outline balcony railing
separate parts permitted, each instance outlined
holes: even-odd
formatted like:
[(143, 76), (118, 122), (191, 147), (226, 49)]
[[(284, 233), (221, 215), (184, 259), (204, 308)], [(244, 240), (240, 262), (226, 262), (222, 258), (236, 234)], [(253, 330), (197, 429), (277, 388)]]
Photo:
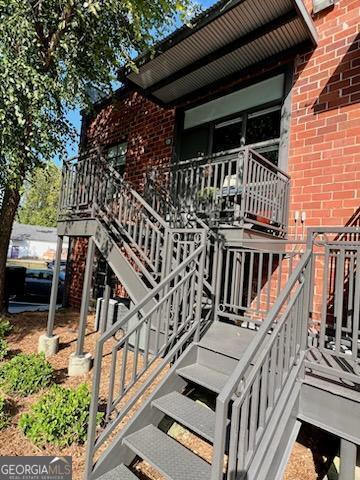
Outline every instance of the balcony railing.
[(192, 212), (211, 226), (246, 226), (253, 227), (280, 237), (286, 236), (288, 221), (288, 212), (290, 185), (290, 177), (284, 172), (258, 153), (250, 148), (242, 148), (206, 157), (202, 157), (176, 163), (169, 168), (157, 169), (146, 176), (145, 185), (145, 199), (152, 204), (153, 208), (164, 216)]
[(206, 218), (210, 225), (228, 224), (242, 226), (250, 224), (283, 236), (287, 233), (290, 178), (287, 174), (251, 148), (242, 148), (205, 157), (180, 162), (172, 166), (169, 173), (170, 177), (168, 182), (173, 200), (179, 203), (183, 210), (195, 212), (199, 217)]

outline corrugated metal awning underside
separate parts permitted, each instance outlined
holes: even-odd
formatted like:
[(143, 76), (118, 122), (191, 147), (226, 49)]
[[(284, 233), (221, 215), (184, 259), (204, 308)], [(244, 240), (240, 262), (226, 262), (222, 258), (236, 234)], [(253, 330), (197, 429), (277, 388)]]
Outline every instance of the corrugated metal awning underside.
[(317, 35), (314, 25), (301, 0), (236, 0), (228, 2), (220, 1), (212, 9), (209, 15), (203, 15), (196, 25), (191, 29), (185, 26), (160, 45), (157, 53), (153, 59), (139, 58), (139, 73), (127, 72), (126, 79), (165, 104), (170, 104), (200, 89), (275, 55), (288, 50), (306, 41), (317, 44)]

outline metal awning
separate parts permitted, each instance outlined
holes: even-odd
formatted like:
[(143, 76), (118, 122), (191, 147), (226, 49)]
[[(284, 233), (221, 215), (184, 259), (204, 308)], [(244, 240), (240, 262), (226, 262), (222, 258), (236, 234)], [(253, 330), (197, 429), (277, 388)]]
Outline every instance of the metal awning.
[(317, 32), (310, 16), (301, 0), (221, 0), (197, 18), (192, 27), (183, 26), (156, 46), (156, 56), (143, 55), (137, 59), (138, 73), (130, 70), (123, 70), (120, 75), (125, 83), (130, 84), (155, 100), (165, 104), (174, 104), (190, 95), (212, 84), (273, 57), (275, 58), (290, 51), (295, 51), (302, 43), (317, 45)]

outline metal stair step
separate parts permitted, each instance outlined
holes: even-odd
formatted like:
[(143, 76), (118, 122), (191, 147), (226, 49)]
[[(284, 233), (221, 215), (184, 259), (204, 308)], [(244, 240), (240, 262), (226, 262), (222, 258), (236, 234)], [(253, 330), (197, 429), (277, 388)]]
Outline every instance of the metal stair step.
[(206, 407), (177, 392), (172, 392), (153, 401), (152, 405), (185, 427), (209, 441), (214, 442), (215, 418), (215, 414), (213, 411)]
[(199, 363), (195, 363), (188, 366), (177, 369), (176, 373), (183, 378), (208, 389), (216, 393), (220, 393), (223, 388), (228, 380), (228, 376), (223, 373), (207, 367)]
[(138, 480), (138, 477), (131, 472), (123, 463), (115, 468), (101, 476), (98, 480)]
[(211, 466), (200, 458), (173, 439), (152, 425), (148, 426), (124, 438), (123, 443), (141, 458), (152, 465), (162, 475), (168, 480), (209, 480), (211, 473)]

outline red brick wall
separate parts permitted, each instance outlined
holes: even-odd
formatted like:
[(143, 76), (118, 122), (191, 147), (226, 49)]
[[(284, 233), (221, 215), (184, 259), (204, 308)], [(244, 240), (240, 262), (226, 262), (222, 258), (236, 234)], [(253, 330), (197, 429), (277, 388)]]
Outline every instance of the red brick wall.
[(171, 109), (164, 109), (145, 99), (136, 92), (130, 92), (129, 94), (102, 109), (89, 124), (87, 131), (87, 146), (99, 146), (106, 147), (127, 140), (128, 148), (126, 162), (126, 178), (137, 187), (141, 186), (143, 175), (146, 169), (154, 165), (169, 163), (172, 155), (175, 120), (175, 111)]
[(306, 226), (318, 225), (329, 226), (337, 225), (344, 226), (360, 206), (360, 38), (359, 31), (360, 1), (340, 0), (332, 10), (326, 10), (313, 18), (320, 37), (319, 46), (312, 52), (298, 57), (296, 61), (294, 85), (292, 96), (292, 113), (289, 164), (289, 172), (292, 178), (291, 206), (291, 220), (295, 211), (306, 211)]
[(67, 297), (69, 306), (76, 309), (80, 309), (85, 266), (88, 243), (88, 239), (84, 237), (73, 238), (71, 242), (69, 258), (70, 265), (69, 266), (69, 277), (67, 283)]

